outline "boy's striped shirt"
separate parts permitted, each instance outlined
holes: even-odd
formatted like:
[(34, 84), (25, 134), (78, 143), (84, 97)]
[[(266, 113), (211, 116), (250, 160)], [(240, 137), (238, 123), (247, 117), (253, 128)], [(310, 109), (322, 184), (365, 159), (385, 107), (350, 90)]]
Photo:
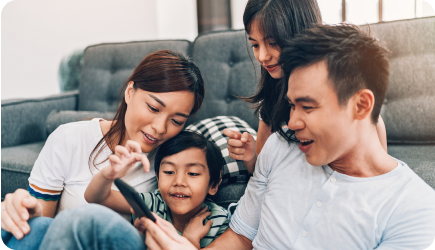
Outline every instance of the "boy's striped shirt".
[[(202, 206), (202, 208), (207, 205), (207, 211), (211, 211), (211, 215), (205, 219), (204, 224), (209, 220), (213, 220), (213, 223), (208, 233), (200, 240), (200, 244), (201, 248), (208, 246), (211, 242), (223, 233), (228, 227), (229, 221), (228, 214), (227, 210), (213, 202), (211, 199), (206, 198)], [(139, 194), (149, 208), (153, 212), (162, 218), (172, 223), (169, 207), (166, 204), (162, 198), (160, 191), (156, 190), (154, 192), (146, 193), (141, 193)], [(132, 219), (131, 223), (134, 224), (136, 216), (132, 215)], [(183, 233), (176, 231), (181, 235)]]

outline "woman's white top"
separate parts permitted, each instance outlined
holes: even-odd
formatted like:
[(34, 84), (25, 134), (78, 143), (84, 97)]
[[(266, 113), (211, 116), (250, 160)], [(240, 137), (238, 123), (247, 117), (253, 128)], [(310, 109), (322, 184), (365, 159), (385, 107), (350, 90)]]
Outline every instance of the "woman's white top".
[[(59, 201), (57, 212), (79, 206), (87, 203), (84, 197), (84, 193), (93, 176), (110, 163), (107, 159), (112, 153), (110, 149), (106, 146), (97, 158), (96, 163), (104, 161), (95, 168), (92, 163), (88, 164), (90, 155), (97, 144), (103, 137), (100, 125), (101, 118), (96, 118), (89, 121), (83, 121), (70, 123), (62, 125), (55, 130), (48, 138), (34, 165), (29, 178), (29, 186), (28, 190), (31, 195), (39, 199)], [(139, 161), (123, 179), (126, 182), (133, 187), (140, 193), (149, 192), (157, 188), (157, 183), (154, 170), (154, 160), (155, 150), (148, 155), (152, 167), (148, 173), (144, 172), (142, 165)], [(117, 190), (116, 186), (112, 185), (112, 189)]]

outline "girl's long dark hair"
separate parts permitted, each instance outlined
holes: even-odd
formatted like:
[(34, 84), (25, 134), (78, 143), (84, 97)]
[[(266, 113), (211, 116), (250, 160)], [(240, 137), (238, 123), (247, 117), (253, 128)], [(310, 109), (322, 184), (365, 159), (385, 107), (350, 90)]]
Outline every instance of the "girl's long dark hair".
[[(319, 8), (316, 0), (249, 0), (246, 6), (243, 18), (246, 33), (249, 34), (254, 20), (258, 23), (260, 31), (264, 37), (273, 39), (279, 48), (283, 48), (287, 40), (292, 39), (295, 35), (308, 28), (312, 27), (316, 24), (321, 24), (322, 20)], [(283, 78), (279, 79), (273, 79), (265, 68), (261, 67), (261, 76), (257, 91), (253, 96), (241, 98), (253, 105), (256, 113), (260, 113), (261, 118), (271, 129), (272, 133), (278, 131), (283, 137), (289, 141), (293, 140), (293, 131), (284, 131), (282, 128), (283, 124), (287, 124), (289, 120), (290, 109), (285, 98), (287, 91), (287, 84), (288, 79)]]
[(161, 50), (146, 56), (134, 70), (132, 74), (127, 80), (122, 87), (118, 97), (121, 103), (115, 115), (109, 130), (98, 143), (89, 156), (89, 166), (96, 166), (106, 161), (106, 159), (96, 164), (97, 157), (107, 145), (113, 151), (116, 145), (120, 145), (125, 138), (126, 129), (125, 124), (125, 117), (127, 106), (123, 94), (129, 83), (134, 82), (133, 87), (135, 90), (140, 89), (150, 92), (159, 93), (165, 92), (184, 91), (186, 90), (194, 93), (195, 101), (193, 108), (190, 114), (195, 114), (199, 109), (203, 101), (205, 92), (203, 79), (198, 67), (187, 57), (181, 54), (167, 50)]

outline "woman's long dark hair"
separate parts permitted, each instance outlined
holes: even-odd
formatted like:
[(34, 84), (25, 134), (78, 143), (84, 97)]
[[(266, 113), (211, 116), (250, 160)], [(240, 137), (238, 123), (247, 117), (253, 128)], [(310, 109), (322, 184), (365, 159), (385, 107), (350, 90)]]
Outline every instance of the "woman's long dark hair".
[[(316, 0), (249, 0), (246, 6), (243, 18), (246, 34), (250, 33), (252, 24), (254, 20), (258, 23), (260, 31), (264, 37), (271, 38), (282, 49), (285, 44), (285, 42), (304, 30), (312, 27), (316, 24), (321, 24), (322, 20), (319, 8)], [(272, 133), (277, 131), (290, 142), (292, 139), (292, 131), (286, 133), (282, 128), (283, 124), (287, 124), (289, 120), (290, 109), (285, 98), (287, 91), (287, 79), (273, 79), (265, 68), (261, 67), (261, 77), (256, 94), (250, 97), (241, 98), (252, 104), (256, 113), (260, 113), (261, 118), (271, 129)]]
[(198, 67), (187, 57), (181, 54), (167, 50), (161, 50), (146, 56), (134, 70), (132, 74), (127, 80), (122, 87), (118, 97), (121, 103), (115, 115), (109, 130), (98, 143), (89, 156), (89, 166), (96, 166), (107, 160), (97, 163), (95, 162), (98, 156), (107, 145), (113, 151), (116, 145), (120, 145), (125, 138), (126, 129), (125, 124), (125, 117), (127, 106), (123, 94), (129, 83), (134, 82), (133, 86), (134, 90), (141, 89), (149, 92), (160, 93), (164, 92), (187, 91), (194, 93), (195, 99), (194, 105), (190, 114), (195, 114), (199, 109), (203, 101), (205, 92), (203, 79)]

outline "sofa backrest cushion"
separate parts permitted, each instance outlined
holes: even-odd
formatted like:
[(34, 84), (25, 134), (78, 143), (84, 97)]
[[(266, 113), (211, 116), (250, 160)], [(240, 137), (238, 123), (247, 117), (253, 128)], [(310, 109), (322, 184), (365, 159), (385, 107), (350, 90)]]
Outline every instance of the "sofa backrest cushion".
[[(374, 24), (370, 25), (370, 29), (373, 35), (384, 41), (391, 52), (390, 61), (390, 70), (391, 74), (389, 86), (381, 113), (386, 125), (387, 138), (389, 143), (435, 143), (435, 131), (434, 127), (435, 117), (435, 17), (424, 18), (405, 20)], [(364, 30), (368, 27), (363, 26)]]
[(112, 112), (116, 111), (118, 103), (118, 96), (122, 86), (131, 74), (136, 66), (149, 54), (156, 51), (166, 49), (188, 55), (191, 42), (184, 40), (161, 40), (159, 41), (144, 41), (138, 42), (116, 43), (94, 45), (86, 48), (84, 56), (83, 66), (80, 78), (79, 93), (79, 110), (86, 111)]
[(244, 31), (234, 31), (214, 32), (198, 36), (192, 46), (192, 53), (193, 59), (199, 68), (204, 79), (206, 88), (205, 97), (202, 107), (196, 115), (189, 120), (187, 124), (207, 118), (221, 115), (230, 116), (236, 116), (247, 122), (253, 129), (257, 130), (259, 121), (258, 116), (254, 116), (254, 110), (248, 108), (248, 104), (237, 98), (237, 96), (247, 97), (255, 94), (259, 80), (258, 76), (260, 72), (259, 64), (255, 59), (253, 55), (249, 56), (248, 52), (252, 54), (252, 50), (247, 47), (247, 39)]

